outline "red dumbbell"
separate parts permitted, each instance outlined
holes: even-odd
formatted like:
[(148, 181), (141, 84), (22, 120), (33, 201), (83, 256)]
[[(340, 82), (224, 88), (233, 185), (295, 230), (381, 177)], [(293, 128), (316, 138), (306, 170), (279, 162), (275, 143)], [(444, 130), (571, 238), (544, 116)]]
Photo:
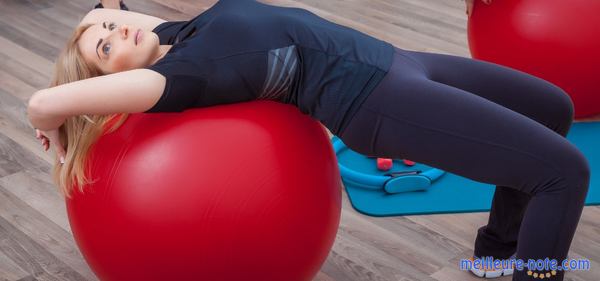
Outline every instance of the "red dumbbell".
[(377, 167), (378, 169), (383, 171), (387, 171), (391, 169), (393, 165), (393, 163), (392, 159), (388, 158), (377, 158)]

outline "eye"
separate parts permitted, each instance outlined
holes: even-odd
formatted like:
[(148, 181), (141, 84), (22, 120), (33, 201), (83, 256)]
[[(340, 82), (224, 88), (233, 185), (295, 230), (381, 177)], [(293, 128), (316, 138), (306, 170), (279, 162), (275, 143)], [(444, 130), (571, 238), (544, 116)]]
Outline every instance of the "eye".
[(102, 52), (106, 55), (108, 55), (109, 52), (111, 47), (110, 43), (107, 43), (103, 45), (102, 48)]
[(108, 29), (112, 31), (115, 27), (116, 29), (116, 24), (112, 22), (111, 22), (108, 27)]

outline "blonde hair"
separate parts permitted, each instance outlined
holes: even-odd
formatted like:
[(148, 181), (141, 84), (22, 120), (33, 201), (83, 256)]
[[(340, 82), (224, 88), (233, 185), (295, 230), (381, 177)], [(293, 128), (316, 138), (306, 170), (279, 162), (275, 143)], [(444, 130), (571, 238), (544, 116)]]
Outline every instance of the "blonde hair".
[[(81, 193), (86, 185), (93, 183), (90, 179), (88, 174), (91, 170), (88, 161), (92, 146), (103, 133), (109, 133), (118, 129), (126, 120), (129, 114), (112, 114), (110, 115), (82, 115), (69, 117), (59, 128), (59, 138), (64, 147), (66, 152), (64, 165), (56, 160), (52, 173), (54, 182), (63, 196), (70, 198), (76, 184)], [(78, 41), (82, 35), (92, 24), (77, 27), (56, 61), (54, 75), (50, 86), (52, 87), (76, 81), (103, 75), (98, 67), (85, 61), (78, 47)]]

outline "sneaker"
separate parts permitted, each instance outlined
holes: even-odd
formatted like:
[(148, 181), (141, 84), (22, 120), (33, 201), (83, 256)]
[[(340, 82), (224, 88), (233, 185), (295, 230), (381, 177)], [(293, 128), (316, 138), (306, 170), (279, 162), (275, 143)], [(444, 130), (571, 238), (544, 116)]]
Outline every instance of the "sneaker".
[[(502, 269), (486, 268), (479, 268), (471, 267), (470, 271), (474, 274), (479, 277), (486, 278), (496, 278), (498, 277), (512, 275), (514, 272), (514, 265), (513, 268)], [(476, 259), (480, 259), (476, 256), (474, 256), (468, 259), (472, 262)], [(508, 259), (514, 259), (516, 258), (516, 254), (514, 254)]]

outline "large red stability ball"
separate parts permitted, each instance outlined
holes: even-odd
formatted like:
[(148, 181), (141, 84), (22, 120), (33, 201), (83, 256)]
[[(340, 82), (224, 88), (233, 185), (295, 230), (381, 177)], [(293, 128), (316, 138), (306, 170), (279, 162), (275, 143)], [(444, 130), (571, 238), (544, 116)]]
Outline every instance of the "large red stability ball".
[(248, 102), (193, 109), (178, 113), (132, 114), (117, 131), (102, 136), (92, 149), (90, 158), (92, 178), (98, 181), (67, 199), (67, 210), (74, 238), (88, 264), (101, 280), (134, 281), (163, 280), (312, 280), (326, 259), (335, 239), (341, 214), (341, 182), (335, 154), (326, 132), (317, 121), (301, 113), (296, 107), (271, 101)]
[(569, 94), (574, 104), (576, 118), (587, 117), (600, 113), (600, 87), (598, 83), (600, 72), (600, 0), (494, 0), (489, 6), (477, 0), (468, 24), (468, 40), (472, 57), (511, 67), (535, 75), (560, 87)]

